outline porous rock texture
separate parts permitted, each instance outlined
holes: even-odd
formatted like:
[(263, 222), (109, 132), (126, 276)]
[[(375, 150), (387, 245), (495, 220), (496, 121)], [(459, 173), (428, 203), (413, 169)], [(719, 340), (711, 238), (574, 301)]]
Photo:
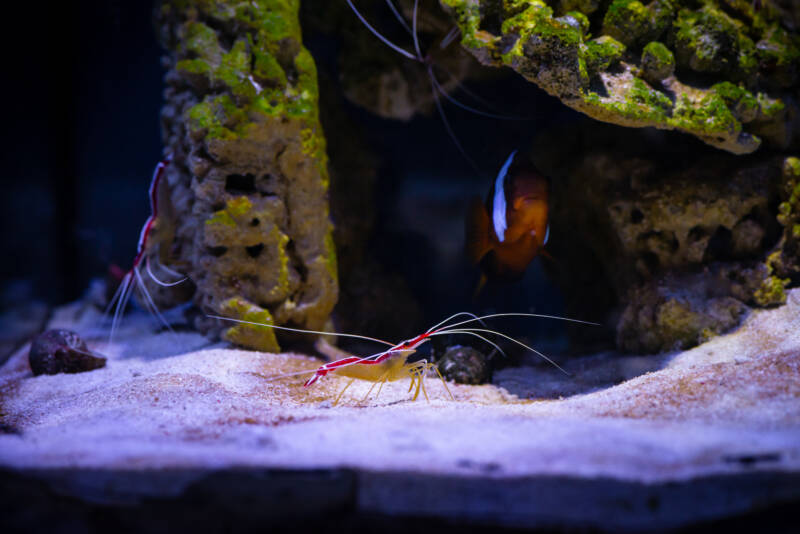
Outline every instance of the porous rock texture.
[(750, 2), (745, 0), (604, 0), (440, 0), (442, 5), (449, 8), (461, 31), (461, 44), (485, 65), (509, 67), (571, 107), (599, 120), (631, 127), (649, 126), (686, 132), (711, 145), (738, 154), (754, 152), (764, 140), (775, 147), (797, 146), (797, 82), (800, 48), (796, 26), (790, 22), (791, 7), (769, 1)]
[(565, 292), (570, 314), (604, 322), (615, 334), (618, 347), (631, 352), (657, 352), (689, 347), (736, 326), (752, 307), (774, 306), (785, 302), (785, 287), (798, 284), (795, 227), (795, 158), (775, 154), (741, 157), (714, 150), (679, 135), (651, 130), (644, 133), (588, 121), (544, 134), (533, 149), (538, 164), (553, 180), (551, 253), (559, 260), (548, 269)]
[[(337, 298), (337, 268), (327, 201), (328, 175), (325, 139), (318, 117), (318, 89), (315, 62), (303, 46), (298, 18), (299, 0), (164, 0), (157, 11), (162, 43), (167, 50), (166, 104), (162, 114), (167, 150), (173, 157), (166, 174), (178, 223), (171, 251), (198, 288), (193, 300), (204, 312), (256, 322), (286, 324), (312, 329), (322, 329)], [(202, 318), (195, 323), (202, 330), (225, 327), (225, 338), (248, 347), (274, 351), (279, 349), (273, 329), (241, 324), (233, 327)]]

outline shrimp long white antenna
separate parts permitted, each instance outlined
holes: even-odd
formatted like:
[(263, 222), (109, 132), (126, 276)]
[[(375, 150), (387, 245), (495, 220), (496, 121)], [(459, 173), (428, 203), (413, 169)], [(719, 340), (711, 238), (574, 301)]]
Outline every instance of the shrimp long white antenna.
[(499, 313), (484, 315), (448, 326), (448, 328), (455, 327), (474, 322), (477, 320), (482, 320), (499, 317), (527, 317), (551, 319), (597, 326), (602, 326), (598, 323), (554, 315), (528, 313), (516, 312), (508, 312), (506, 313)]
[(165, 265), (159, 261), (158, 263), (158, 267), (159, 267), (163, 270), (171, 275), (179, 278), (188, 279), (189, 277), (173, 269), (166, 265)]
[(108, 305), (104, 314), (105, 319), (108, 315), (112, 307), (114, 307), (114, 314), (112, 318), (112, 322), (109, 335), (109, 344), (111, 344), (123, 312), (127, 305), (133, 290), (133, 274), (130, 270), (123, 278)]
[[(188, 279), (188, 277), (184, 275), (181, 279), (174, 282), (165, 282), (159, 279), (153, 272), (151, 268), (151, 262), (149, 256), (145, 261), (145, 265), (147, 273), (154, 282), (159, 285), (163, 287), (172, 287), (182, 283)], [(170, 275), (174, 272), (179, 276), (183, 276), (179, 273), (169, 269)], [(167, 270), (166, 266), (159, 264), (163, 268)]]
[(473, 169), (478, 175), (482, 174), (476, 163), (474, 161), (467, 153), (456, 136), (447, 118), (442, 105), (439, 94), (439, 91), (434, 83), (434, 76), (430, 64), (427, 68), (428, 74), (432, 84), (431, 90), (434, 98), (434, 102), (439, 113), (446, 130), (459, 151)]
[(440, 49), (444, 49), (448, 47), (452, 42), (460, 33), (461, 29), (457, 26), (454, 26), (442, 40), (439, 45)]
[(386, 345), (393, 348), (395, 344), (376, 338), (362, 335), (333, 332), (318, 331), (281, 326), (255, 322), (215, 315), (207, 315), (207, 317), (222, 320), (245, 324), (268, 327), (274, 329), (302, 333), (336, 336), (347, 337), (371, 341)]
[[(447, 93), (442, 86), (431, 70), (430, 74), (432, 83), (442, 96), (454, 105), (464, 110), (480, 116), (501, 120), (512, 120), (523, 121), (528, 119), (504, 115), (482, 111), (457, 100)], [(463, 91), (463, 86), (459, 85)]]
[[(464, 315), (466, 315), (476, 319), (478, 318), (477, 315), (470, 312), (457, 312), (427, 330), (426, 333), (432, 332), (446, 323), (455, 318)], [(482, 325), (484, 323), (481, 321)]]
[(397, 9), (393, 2), (390, 0), (386, 0), (387, 4), (394, 15), (403, 27), (410, 35), (413, 35), (413, 31), (408, 25), (406, 21)]
[(414, 45), (417, 55), (418, 59), (422, 60), (422, 55), (419, 43), (417, 31), (417, 25), (418, 19), (417, 15), (418, 9), (418, 0), (414, 0), (414, 4), (412, 22), (412, 34)]
[(455, 329), (453, 330), (444, 330), (435, 332), (429, 335), (433, 336), (446, 335), (459, 333), (464, 334), (472, 335), (481, 339), (485, 342), (492, 346), (504, 356), (507, 357), (504, 351), (496, 344), (485, 337), (480, 335), (476, 333), (472, 330), (466, 329)]
[(469, 329), (442, 330), (442, 333), (468, 333), (477, 332), (490, 333), (501, 337), (519, 345), (532, 352), (538, 355), (550, 363), (569, 376), (572, 376), (570, 374), (550, 358), (539, 351), (525, 344), (514, 338), (503, 333), (486, 329), (473, 328)]
[(445, 67), (439, 64), (434, 66), (445, 73), (453, 81), (460, 91), (466, 94), (466, 95), (480, 103), (489, 109), (498, 110), (491, 103), (470, 89), (464, 84), (457, 81), (457, 76)]
[(143, 295), (151, 313), (157, 317), (158, 319), (168, 330), (173, 331), (170, 325), (163, 316), (151, 296), (138, 269), (134, 267), (133, 272), (138, 283), (139, 288)]
[(395, 44), (378, 32), (374, 27), (370, 25), (360, 12), (356, 9), (351, 0), (346, 0), (351, 9), (365, 26), (377, 37), (385, 44), (397, 52), (412, 60), (419, 60), (418, 57)]

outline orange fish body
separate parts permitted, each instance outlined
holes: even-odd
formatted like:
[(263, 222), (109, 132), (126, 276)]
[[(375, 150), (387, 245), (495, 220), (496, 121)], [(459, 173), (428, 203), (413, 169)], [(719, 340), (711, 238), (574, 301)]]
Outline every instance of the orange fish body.
[(509, 156), (492, 185), (485, 203), (476, 201), (471, 208), (467, 224), (467, 252), (470, 259), (481, 267), (483, 277), (478, 289), (482, 286), (485, 279), (514, 281), (522, 277), (527, 267), (537, 255), (541, 253), (549, 235), (548, 218), (549, 181), (529, 162), (521, 158), (515, 159), (516, 151)]

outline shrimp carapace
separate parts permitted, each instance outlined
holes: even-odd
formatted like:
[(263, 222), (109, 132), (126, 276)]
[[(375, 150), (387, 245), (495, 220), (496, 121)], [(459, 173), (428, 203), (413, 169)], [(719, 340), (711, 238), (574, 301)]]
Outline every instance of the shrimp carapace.
[(470, 208), (465, 231), (467, 255), (472, 262), (480, 266), (482, 273), (482, 284), (486, 279), (514, 281), (522, 277), (527, 267), (537, 255), (542, 253), (549, 236), (548, 212), (549, 180), (537, 170), (527, 158), (519, 157), (515, 150), (506, 160), (492, 184), (485, 202), (475, 201)]

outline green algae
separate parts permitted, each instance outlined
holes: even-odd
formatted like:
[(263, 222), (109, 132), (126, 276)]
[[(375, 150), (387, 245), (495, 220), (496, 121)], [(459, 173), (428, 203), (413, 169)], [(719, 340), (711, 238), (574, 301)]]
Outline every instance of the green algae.
[[(565, 15), (557, 17), (552, 7), (540, 0), (440, 0), (453, 15), (462, 33), (462, 42), (483, 64), (508, 66), (578, 110), (598, 119), (630, 126), (649, 126), (686, 131), (713, 145), (735, 153), (749, 153), (758, 148), (762, 131), (770, 143), (780, 138), (779, 129), (785, 104), (780, 96), (752, 92), (756, 78), (773, 80), (783, 86), (800, 71), (797, 35), (781, 27), (780, 11), (765, 7), (758, 10), (739, 0), (654, 0), (649, 2), (634, 0), (614, 0), (607, 3), (574, 1), (556, 3)], [(664, 89), (671, 95), (671, 109), (664, 110), (665, 100), (629, 80), (630, 74), (657, 86), (672, 75)], [(686, 71), (715, 76), (717, 80), (699, 87), (682, 81)], [(485, 17), (499, 23), (500, 33), (494, 36), (482, 26)], [(601, 92), (587, 84), (589, 77), (605, 86)], [(600, 28), (600, 35), (592, 38), (587, 29), (586, 20), (589, 28)], [(729, 94), (731, 85), (741, 89), (737, 95)]]
[(206, 225), (222, 225), (231, 227), (235, 227), (236, 223), (229, 213), (225, 210), (221, 210), (216, 212), (208, 219), (205, 222)]
[(237, 324), (224, 332), (223, 338), (233, 343), (244, 346), (251, 347), (264, 352), (279, 353), (281, 350), (275, 335), (275, 330), (267, 325), (275, 325), (273, 317), (269, 311), (253, 304), (242, 298), (232, 298), (222, 303), (220, 311), (223, 315), (230, 318), (257, 324)]
[[(566, 20), (553, 17), (553, 10), (541, 0), (512, 0), (511, 4), (512, 8), (528, 6), (517, 14), (508, 18), (503, 22), (501, 30), (504, 34), (511, 33), (518, 34), (520, 44), (531, 38), (555, 41), (557, 45), (565, 47), (576, 46), (583, 42), (583, 31), (579, 24), (578, 28)], [(516, 53), (521, 53), (520, 48), (516, 48)]]
[(328, 169), (328, 160), (326, 144), (326, 138), (316, 129), (306, 128), (301, 131), (301, 140), (303, 153), (312, 157), (318, 169), (323, 186), (328, 189), (330, 179)]
[(590, 22), (587, 16), (582, 13), (583, 12), (573, 10), (568, 12), (561, 19), (568, 23), (570, 18), (574, 20), (578, 24), (582, 34), (587, 35), (589, 32), (590, 26)]
[(642, 52), (640, 63), (645, 78), (654, 82), (661, 80), (673, 74), (675, 66), (675, 61), (673, 53), (662, 43), (657, 41), (652, 41), (645, 46)]
[[(679, 64), (686, 65), (698, 72), (720, 72), (734, 67), (738, 58), (738, 33), (736, 24), (732, 18), (722, 11), (710, 5), (706, 5), (699, 10), (681, 9), (673, 25), (676, 54)], [(752, 40), (749, 44), (752, 49)]]
[(184, 54), (203, 58), (206, 62), (218, 65), (222, 54), (217, 35), (211, 28), (201, 22), (193, 21), (188, 21), (183, 28), (184, 34), (182, 41), (183, 46), (181, 52)]
[(777, 218), (779, 223), (785, 227), (792, 227), (800, 221), (800, 159), (796, 157), (789, 157), (784, 161), (783, 168), (783, 175), (784, 181), (782, 189), (782, 194), (783, 200), (779, 205)]
[(729, 109), (744, 122), (748, 122), (758, 114), (762, 107), (757, 98), (740, 84), (736, 84), (728, 81), (714, 84), (711, 88), (723, 101), (728, 109)]
[(786, 303), (786, 297), (785, 288), (788, 284), (790, 280), (787, 278), (780, 278), (776, 276), (769, 276), (763, 280), (761, 285), (754, 293), (753, 297), (758, 306), (767, 307), (780, 305)]
[(204, 135), (208, 139), (216, 139), (230, 141), (236, 140), (241, 133), (241, 129), (231, 129), (246, 123), (246, 112), (237, 107), (230, 96), (226, 94), (207, 98), (203, 101), (191, 107), (186, 114), (187, 123), (190, 131)]
[(765, 261), (768, 276), (764, 281), (755, 298), (766, 305), (780, 304), (785, 302), (784, 288), (800, 283), (800, 158), (794, 157), (788, 157), (784, 159), (782, 168), (781, 201), (778, 207), (777, 220), (785, 229), (779, 241)]
[(276, 285), (271, 289), (271, 293), (276, 296), (288, 293), (289, 289), (289, 257), (287, 251), (287, 245), (289, 241), (289, 236), (280, 231), (277, 226), (273, 226), (269, 239), (273, 243), (275, 243), (274, 248), (277, 251), (279, 263), (279, 267)]
[(603, 30), (606, 35), (609, 35), (629, 46), (635, 43), (648, 29), (650, 14), (649, 10), (638, 0), (614, 0), (609, 7), (603, 21)]
[(259, 36), (257, 35), (248, 34), (248, 39), (249, 47), (253, 55), (253, 67), (252, 72), (255, 78), (262, 84), (269, 84), (278, 87), (286, 86), (288, 82), (285, 71), (276, 58), (266, 47), (260, 45)]
[(230, 227), (235, 227), (245, 218), (249, 216), (253, 206), (250, 200), (245, 196), (239, 196), (229, 199), (226, 204), (226, 207), (213, 213), (211, 217), (205, 220), (205, 224), (210, 226), (217, 225), (222, 225)]
[(481, 16), (481, 6), (476, 2), (470, 2), (463, 0), (440, 0), (443, 5), (447, 6), (455, 11), (458, 25), (461, 30), (461, 43), (465, 48), (472, 49), (480, 49), (493, 44), (484, 35), (480, 28)]
[(327, 270), (333, 280), (338, 284), (339, 277), (338, 272), (338, 263), (335, 244), (333, 236), (333, 230), (331, 227), (325, 236), (325, 248), (326, 252), (325, 257)]
[(602, 29), (604, 34), (612, 36), (628, 46), (638, 46), (646, 42), (658, 39), (669, 26), (674, 14), (674, 8), (672, 0), (656, 0), (645, 5), (637, 0), (615, 0), (609, 5), (602, 22)]
[(608, 69), (608, 67), (619, 61), (626, 49), (625, 45), (608, 35), (604, 35), (586, 42), (583, 53), (587, 68), (590, 72), (594, 73)]
[(697, 104), (693, 103), (685, 94), (680, 98), (673, 111), (673, 117), (668, 121), (683, 129), (695, 131), (707, 135), (737, 133), (741, 131), (741, 124), (727, 107), (723, 98), (713, 92), (705, 95)]
[[(301, 34), (297, 12), (300, 2), (288, 0), (263, 0), (255, 2), (219, 2), (196, 0), (192, 2), (173, 1), (163, 7), (170, 9), (185, 9), (193, 5), (209, 18), (223, 24), (234, 24), (244, 30), (228, 51), (223, 49), (214, 30), (202, 22), (188, 20), (182, 27), (183, 37), (177, 69), (187, 74), (202, 75), (209, 86), (222, 89), (232, 98), (241, 113), (221, 129), (211, 121), (199, 125), (206, 128), (208, 139), (220, 138), (230, 140), (238, 122), (249, 122), (249, 114), (255, 112), (274, 116), (278, 115), (318, 122), (318, 91), (316, 66), (310, 54), (301, 44)], [(187, 114), (194, 121), (211, 118), (208, 101), (219, 97), (208, 96), (205, 101), (197, 103)], [(286, 75), (289, 69), (295, 74), (291, 79)]]

